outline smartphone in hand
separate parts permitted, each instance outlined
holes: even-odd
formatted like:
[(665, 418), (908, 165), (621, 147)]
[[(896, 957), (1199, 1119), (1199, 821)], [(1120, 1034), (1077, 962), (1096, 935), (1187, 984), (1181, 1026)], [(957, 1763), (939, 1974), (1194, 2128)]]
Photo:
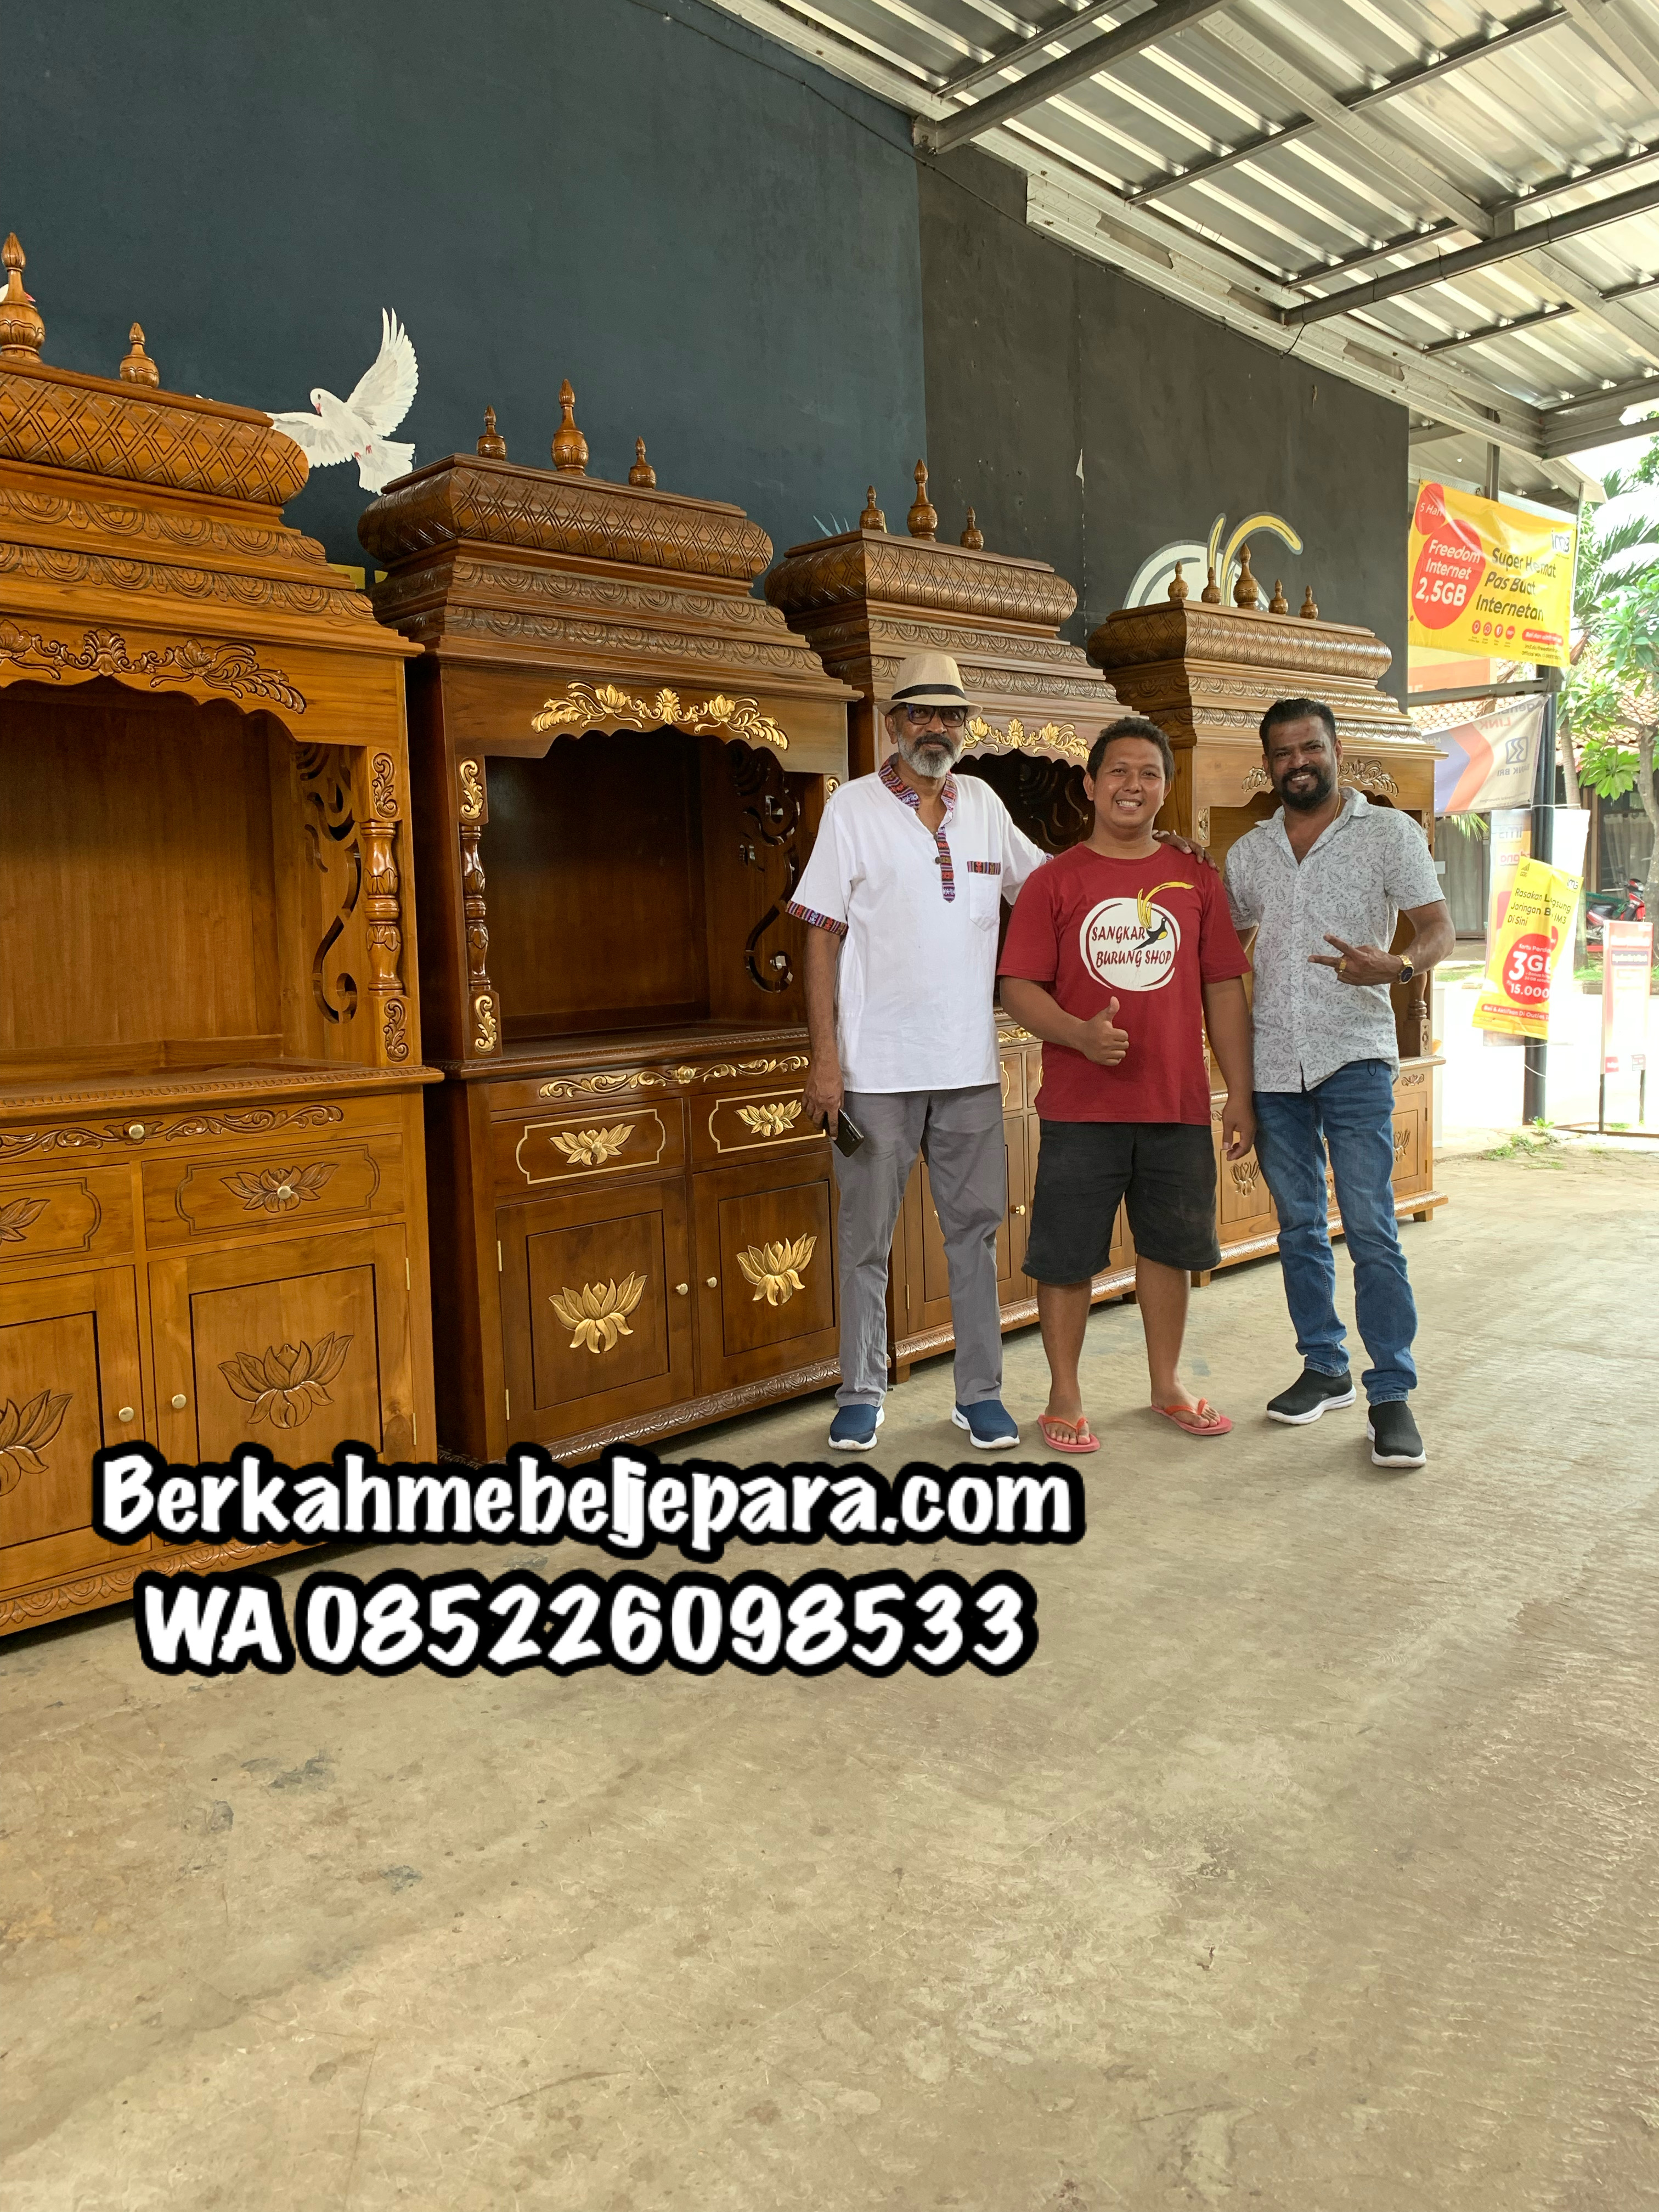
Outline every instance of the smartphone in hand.
[[(838, 1111), (836, 1128), (832, 1133), (832, 1141), (843, 1156), (851, 1157), (865, 1141), (864, 1134), (844, 1110)], [(827, 1115), (823, 1123), (826, 1133), (830, 1133)]]

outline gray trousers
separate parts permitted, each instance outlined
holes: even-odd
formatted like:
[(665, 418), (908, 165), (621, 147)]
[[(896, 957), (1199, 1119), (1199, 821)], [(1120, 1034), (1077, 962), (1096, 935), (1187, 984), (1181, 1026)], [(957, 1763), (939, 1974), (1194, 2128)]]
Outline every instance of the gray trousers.
[(889, 1093), (847, 1092), (844, 1109), (866, 1140), (853, 1156), (831, 1152), (839, 1193), (838, 1249), (841, 1299), (839, 1403), (879, 1405), (888, 1382), (885, 1303), (891, 1242), (907, 1183), (919, 1151), (927, 1160), (930, 1188), (944, 1235), (955, 1337), (956, 1401), (965, 1406), (1000, 1397), (1003, 1369), (994, 1243), (1007, 1204), (1007, 1168), (1000, 1086), (994, 1084), (956, 1090)]

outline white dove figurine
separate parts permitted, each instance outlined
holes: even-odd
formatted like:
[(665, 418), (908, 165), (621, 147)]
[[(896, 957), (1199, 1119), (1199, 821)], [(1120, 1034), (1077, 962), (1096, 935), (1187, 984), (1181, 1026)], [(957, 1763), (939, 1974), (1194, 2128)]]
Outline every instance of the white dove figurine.
[(274, 413), (273, 424), (303, 448), (313, 468), (356, 459), (362, 488), (375, 493), (413, 466), (414, 445), (392, 441), (387, 434), (403, 421), (418, 389), (418, 370), (412, 343), (395, 314), (382, 309), (382, 342), (377, 357), (344, 402), (325, 389), (313, 388), (310, 396), (314, 414), (300, 411)]

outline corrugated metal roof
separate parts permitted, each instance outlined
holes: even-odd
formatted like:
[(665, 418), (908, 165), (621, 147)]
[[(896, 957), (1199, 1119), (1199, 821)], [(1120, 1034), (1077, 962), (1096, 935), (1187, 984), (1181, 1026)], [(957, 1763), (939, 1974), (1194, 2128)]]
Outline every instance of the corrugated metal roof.
[[(1233, 322), (1279, 323), (1285, 310), (1604, 198), (1659, 183), (1659, 0), (1251, 0), (1005, 5), (1002, 0), (721, 0), (730, 10), (892, 100), (917, 118), (919, 138), (972, 137), (1031, 175), (1031, 220)], [(1659, 366), (1659, 204), (1615, 222), (1302, 327), (1340, 372), (1389, 389), (1475, 451), (1489, 416), (1511, 468), (1560, 494), (1574, 479), (1557, 459), (1571, 431), (1594, 446)], [(1136, 45), (1024, 106), (1010, 88), (1112, 34)], [(963, 118), (993, 98), (1009, 111), (981, 131)], [(1581, 414), (1550, 421), (1570, 401)]]

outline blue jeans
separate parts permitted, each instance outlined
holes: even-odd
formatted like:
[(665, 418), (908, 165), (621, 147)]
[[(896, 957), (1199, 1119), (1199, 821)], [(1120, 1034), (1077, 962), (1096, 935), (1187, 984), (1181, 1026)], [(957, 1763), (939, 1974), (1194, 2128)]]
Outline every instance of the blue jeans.
[(1393, 1075), (1385, 1062), (1369, 1059), (1348, 1064), (1309, 1091), (1255, 1092), (1257, 1157), (1279, 1217), (1279, 1249), (1287, 1303), (1304, 1365), (1326, 1375), (1342, 1375), (1348, 1366), (1345, 1332), (1334, 1303), (1335, 1266), (1329, 1238), (1324, 1151), (1328, 1146), (1338, 1206), (1353, 1266), (1358, 1329), (1373, 1363), (1361, 1378), (1370, 1405), (1404, 1400), (1418, 1379), (1411, 1350), (1417, 1314), (1397, 1230), (1393, 1194)]

